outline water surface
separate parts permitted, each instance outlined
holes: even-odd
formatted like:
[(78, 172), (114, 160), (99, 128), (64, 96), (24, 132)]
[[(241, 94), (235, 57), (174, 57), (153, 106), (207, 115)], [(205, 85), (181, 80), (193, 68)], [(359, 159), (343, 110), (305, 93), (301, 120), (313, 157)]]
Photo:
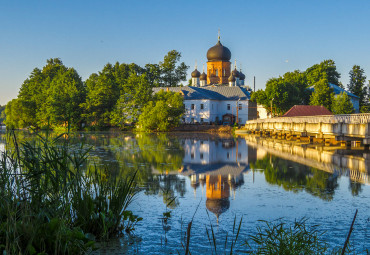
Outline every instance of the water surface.
[[(328, 231), (325, 236), (332, 248), (343, 245), (355, 211), (359, 210), (351, 240), (353, 246), (359, 250), (370, 249), (370, 159), (369, 154), (362, 151), (302, 144), (273, 140), (263, 140), (255, 136), (237, 137), (225, 136), (221, 137), (204, 134), (136, 134), (99, 132), (101, 133), (78, 133), (73, 135), (72, 144), (77, 147), (82, 143), (92, 147), (89, 156), (89, 165), (98, 167), (109, 175), (125, 178), (138, 170), (137, 177), (143, 189), (129, 209), (144, 219), (136, 228), (134, 241), (123, 238), (110, 243), (97, 254), (121, 254), (125, 253), (152, 254), (175, 254), (183, 252), (182, 244), (188, 222), (194, 217), (190, 246), (192, 254), (201, 254), (210, 247), (206, 234), (206, 227), (214, 226), (218, 240), (223, 241), (226, 234), (231, 235), (235, 216), (238, 221), (243, 219), (240, 237), (240, 244), (251, 234), (256, 233), (257, 220), (266, 220), (270, 221), (282, 218), (289, 222), (306, 217), (309, 225), (320, 224), (320, 230)], [(161, 219), (165, 211), (171, 211), (171, 217), (165, 228)], [(34, 139), (34, 135), (26, 133), (18, 133), (19, 139)], [(5, 133), (0, 134), (0, 151), (5, 147)], [(243, 246), (238, 246), (237, 250), (242, 251), (247, 249)], [(174, 198), (174, 203), (166, 206)]]

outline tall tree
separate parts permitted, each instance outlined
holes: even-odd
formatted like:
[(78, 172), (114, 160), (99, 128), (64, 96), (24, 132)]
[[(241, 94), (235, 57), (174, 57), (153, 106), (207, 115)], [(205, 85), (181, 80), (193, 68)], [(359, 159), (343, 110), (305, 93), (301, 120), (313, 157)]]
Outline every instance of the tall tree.
[(67, 70), (58, 73), (54, 78), (50, 84), (50, 88), (47, 90), (48, 95), (46, 107), (46, 113), (49, 118), (50, 122), (59, 125), (63, 125), (67, 126), (69, 124), (73, 127), (77, 127), (81, 121), (82, 108), (81, 105), (85, 100), (85, 96), (86, 94), (84, 85), (81, 79), (76, 70), (72, 68), (68, 68)]
[(143, 107), (151, 100), (152, 94), (152, 88), (147, 78), (146, 74), (139, 76), (133, 73), (132, 73), (127, 80), (111, 116), (113, 126), (114, 125), (121, 126), (128, 121), (129, 123), (136, 122), (138, 118), (141, 113)]
[[(8, 123), (15, 128), (21, 128), (31, 126), (41, 128), (50, 124), (59, 125), (66, 124), (67, 118), (75, 119), (74, 123), (78, 123), (76, 115), (79, 115), (79, 105), (82, 101), (84, 92), (81, 78), (74, 69), (68, 68), (64, 65), (60, 59), (56, 58), (52, 59), (48, 59), (46, 65), (41, 69), (35, 68), (27, 79), (23, 83), (20, 89), (17, 99), (10, 102), (7, 112), (9, 119)], [(73, 109), (68, 106), (75, 105)], [(68, 98), (64, 97), (68, 94)]]
[(111, 64), (107, 64), (99, 74), (93, 74), (86, 80), (86, 84), (87, 94), (86, 101), (83, 106), (85, 112), (84, 116), (87, 120), (90, 125), (102, 127), (110, 125), (110, 116), (113, 109), (120, 95), (120, 88), (116, 81), (114, 73), (114, 68)]
[(360, 97), (360, 108), (363, 106), (367, 105), (365, 99), (366, 101), (367, 95), (367, 89), (365, 85), (366, 77), (364, 73), (364, 71), (360, 66), (356, 65), (354, 65), (349, 73), (349, 78), (350, 78), (348, 86), (348, 90), (352, 93)]
[(305, 73), (307, 81), (307, 85), (309, 86), (313, 86), (314, 85), (321, 80), (321, 79), (326, 78), (328, 82), (336, 85), (340, 85), (339, 80), (340, 76), (341, 77), (340, 73), (337, 72), (335, 62), (332, 60), (325, 60), (320, 63), (321, 64), (316, 64), (306, 70)]
[(324, 75), (322, 79), (315, 83), (314, 91), (312, 94), (310, 98), (310, 105), (314, 105), (323, 106), (327, 108), (329, 110), (331, 110), (332, 101), (334, 96), (333, 88), (329, 87), (328, 80), (326, 75)]
[(168, 92), (160, 91), (154, 96), (153, 101), (151, 101), (143, 108), (142, 113), (139, 117), (137, 125), (136, 125), (139, 130), (146, 131), (167, 131), (172, 128), (178, 125), (183, 114), (185, 110), (183, 102), (183, 97), (180, 93)]
[(273, 78), (267, 81), (265, 91), (260, 90), (252, 94), (251, 100), (263, 105), (266, 109), (271, 111), (271, 105), (274, 113), (275, 112), (279, 114), (283, 114), (293, 106), (302, 102), (300, 95), (301, 94), (298, 87), (281, 77), (277, 78)]
[(347, 93), (344, 92), (340, 94), (335, 96), (332, 103), (332, 112), (335, 114), (350, 114), (354, 112), (353, 104), (352, 103)]
[(166, 56), (164, 57), (164, 61), (159, 63), (159, 66), (161, 74), (161, 86), (169, 87), (173, 87), (178, 86), (181, 81), (185, 81), (188, 68), (190, 68), (184, 62), (178, 63), (179, 62), (181, 57), (181, 53), (175, 50), (171, 50), (173, 51), (168, 52)]
[(6, 117), (5, 112), (5, 105), (3, 106), (0, 105), (0, 123), (3, 123), (5, 119), (5, 115)]

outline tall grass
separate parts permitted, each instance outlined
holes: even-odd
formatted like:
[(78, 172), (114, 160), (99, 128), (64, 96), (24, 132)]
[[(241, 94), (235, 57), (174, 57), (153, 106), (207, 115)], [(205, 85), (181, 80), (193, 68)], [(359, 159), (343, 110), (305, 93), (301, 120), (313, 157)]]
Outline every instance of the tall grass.
[(14, 133), (8, 137), (7, 148), (0, 156), (0, 254), (83, 254), (94, 249), (94, 240), (105, 240), (123, 233), (123, 229), (129, 232), (140, 219), (126, 210), (138, 191), (133, 175), (129, 180), (119, 180), (108, 178), (95, 167), (88, 176), (84, 168), (89, 150), (82, 145), (79, 149), (72, 151), (69, 146), (68, 135), (64, 134), (52, 139), (44, 138), (40, 135), (36, 141), (19, 143)]

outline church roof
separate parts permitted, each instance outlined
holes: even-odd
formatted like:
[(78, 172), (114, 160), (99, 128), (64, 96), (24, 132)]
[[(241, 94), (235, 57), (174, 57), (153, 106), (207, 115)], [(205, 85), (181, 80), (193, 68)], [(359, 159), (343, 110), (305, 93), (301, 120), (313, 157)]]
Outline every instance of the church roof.
[(233, 87), (225, 86), (213, 86), (201, 87), (185, 86), (183, 87), (168, 87), (170, 88), (163, 87), (159, 87), (153, 88), (153, 93), (157, 93), (162, 90), (166, 91), (167, 89), (172, 92), (181, 92), (184, 96), (184, 100), (200, 100), (204, 99), (213, 100), (246, 100), (250, 98), (249, 92), (245, 89), (237, 86)]
[[(360, 97), (356, 95), (336, 85), (331, 83), (329, 83), (329, 87), (333, 88), (335, 95), (337, 95), (343, 92), (347, 93), (348, 96), (358, 98)], [(310, 86), (312, 87), (309, 87), (309, 90), (314, 91), (314, 86)]]
[(210, 175), (215, 176), (224, 175), (228, 176), (230, 174), (236, 176), (237, 176), (249, 170), (249, 164), (239, 163), (240, 164), (234, 163), (225, 163), (203, 164), (189, 164), (185, 163), (184, 165), (184, 169), (182, 170), (181, 175), (188, 176), (195, 174), (199, 174)]
[(231, 53), (229, 49), (221, 44), (220, 40), (218, 40), (217, 44), (209, 49), (207, 52), (207, 57), (208, 61), (230, 61), (231, 57)]

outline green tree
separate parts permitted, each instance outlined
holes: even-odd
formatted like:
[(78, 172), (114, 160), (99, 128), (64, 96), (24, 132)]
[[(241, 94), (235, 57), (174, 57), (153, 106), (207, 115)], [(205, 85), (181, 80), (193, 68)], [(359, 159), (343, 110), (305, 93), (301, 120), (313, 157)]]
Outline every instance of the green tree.
[(79, 105), (84, 99), (84, 88), (81, 78), (73, 68), (67, 68), (59, 58), (48, 59), (46, 65), (41, 69), (35, 68), (27, 79), (23, 82), (16, 100), (12, 100), (7, 111), (8, 121), (9, 127), (18, 128), (33, 126), (37, 128), (41, 128), (49, 124), (56, 125), (65, 125), (68, 120), (72, 120), (73, 125), (79, 122), (81, 111)]
[(320, 63), (321, 64), (316, 64), (309, 68), (305, 71), (305, 75), (307, 80), (307, 85), (309, 86), (313, 86), (318, 82), (324, 78), (326, 78), (328, 82), (336, 85), (340, 85), (339, 78), (341, 77), (340, 73), (337, 72), (335, 62), (332, 60), (325, 60)]
[(3, 106), (0, 105), (0, 123), (3, 123), (5, 119), (6, 115), (5, 112), (5, 108), (6, 106), (5, 105)]
[(272, 103), (273, 110), (279, 114), (283, 114), (293, 106), (302, 103), (302, 99), (300, 95), (301, 93), (299, 87), (281, 77), (277, 78), (273, 78), (267, 81), (265, 91), (261, 90), (256, 91), (252, 95), (251, 100), (259, 104), (263, 105), (266, 109), (270, 111)]
[(152, 94), (152, 88), (145, 73), (140, 76), (132, 73), (127, 80), (124, 86), (120, 96), (114, 109), (111, 116), (112, 124), (118, 126), (123, 126), (124, 123), (129, 123), (136, 122), (141, 112), (143, 107), (151, 100)]
[(146, 64), (145, 67), (145, 71), (147, 78), (148, 81), (151, 87), (158, 87), (160, 86), (161, 78), (161, 70), (159, 64)]
[(120, 87), (116, 79), (115, 74), (117, 74), (115, 68), (111, 64), (107, 64), (99, 74), (92, 74), (86, 81), (86, 88), (87, 92), (86, 101), (83, 105), (84, 111), (84, 116), (90, 125), (102, 127), (110, 125), (110, 119), (112, 110), (113, 110), (120, 95)]
[(354, 110), (353, 105), (347, 93), (343, 92), (338, 95), (334, 96), (333, 102), (332, 105), (332, 112), (335, 114), (349, 114), (354, 113)]
[(159, 63), (159, 65), (161, 76), (161, 86), (169, 87), (173, 87), (178, 86), (181, 81), (185, 81), (188, 68), (190, 67), (183, 62), (182, 62), (178, 65), (176, 64), (180, 61), (181, 55), (181, 53), (175, 50), (171, 50), (173, 51), (168, 52), (166, 56), (164, 57), (164, 61)]
[(68, 68), (67, 70), (58, 73), (55, 77), (50, 84), (50, 87), (47, 92), (48, 95), (46, 107), (47, 116), (49, 117), (50, 121), (56, 125), (62, 125), (66, 126), (69, 124), (73, 127), (78, 127), (81, 121), (82, 109), (80, 105), (85, 102), (85, 96), (86, 94), (84, 85), (81, 79), (76, 70), (72, 68)]
[(138, 119), (137, 128), (142, 131), (167, 131), (172, 128), (177, 126), (179, 124), (181, 116), (182, 116), (185, 110), (183, 102), (183, 96), (179, 93), (159, 91), (154, 97), (153, 101), (150, 101), (143, 109), (141, 114)]
[(325, 74), (324, 77), (315, 84), (314, 91), (311, 96), (310, 99), (310, 105), (314, 105), (323, 106), (327, 108), (329, 110), (331, 110), (332, 102), (334, 97), (334, 93), (332, 88), (329, 87), (328, 80)]
[(354, 65), (349, 73), (350, 81), (349, 79), (348, 89), (350, 92), (360, 97), (359, 102), (360, 103), (360, 107), (368, 105), (367, 104), (366, 100), (367, 96), (367, 89), (365, 85), (366, 80), (366, 76), (364, 75), (364, 71), (360, 66), (356, 65)]

